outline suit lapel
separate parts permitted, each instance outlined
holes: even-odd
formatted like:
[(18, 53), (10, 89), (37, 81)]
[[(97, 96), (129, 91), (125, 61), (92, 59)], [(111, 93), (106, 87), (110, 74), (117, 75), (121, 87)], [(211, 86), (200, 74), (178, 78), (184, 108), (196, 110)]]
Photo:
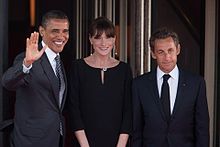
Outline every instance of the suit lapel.
[(46, 55), (46, 53), (44, 53), (41, 58), (41, 64), (47, 77), (49, 80), (49, 81), (51, 84), (53, 91), (53, 92), (55, 96), (55, 100), (58, 108), (59, 108), (59, 82), (52, 68)]
[(161, 114), (163, 119), (166, 120), (165, 114), (163, 110), (163, 109), (159, 96), (157, 81), (156, 74), (156, 70), (154, 70), (149, 77), (149, 82), (150, 80), (149, 87), (148, 87), (152, 93), (153, 97), (154, 100)]
[[(41, 58), (41, 64), (45, 72), (45, 73), (49, 80), (51, 84), (53, 91), (53, 92), (55, 96), (55, 100), (58, 108), (63, 109), (66, 98), (67, 92), (67, 80), (65, 72), (64, 66), (61, 60), (63, 74), (64, 78), (65, 85), (65, 89), (61, 105), (61, 107), (59, 107), (59, 81), (54, 72), (52, 68), (46, 55), (46, 53), (44, 53)], [(39, 51), (42, 47), (42, 44), (40, 42), (39, 47)]]
[(179, 107), (181, 107), (182, 103), (183, 105), (182, 101), (185, 99), (183, 99), (184, 97), (185, 89), (187, 85), (186, 80), (184, 73), (180, 70), (179, 75), (179, 80), (177, 89), (177, 93), (175, 102), (172, 115), (171, 116), (171, 121), (172, 119), (176, 114)]

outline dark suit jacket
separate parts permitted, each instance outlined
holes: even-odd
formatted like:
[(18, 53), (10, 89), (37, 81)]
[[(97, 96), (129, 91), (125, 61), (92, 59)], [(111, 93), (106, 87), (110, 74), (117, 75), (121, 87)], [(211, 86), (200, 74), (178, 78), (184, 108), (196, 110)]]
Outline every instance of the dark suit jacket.
[(159, 97), (157, 84), (156, 73), (156, 69), (155, 71), (148, 73), (136, 78), (133, 83), (133, 94), (134, 130), (132, 140), (132, 146), (135, 147), (209, 147), (209, 118), (207, 102), (206, 93), (205, 82), (203, 78), (180, 70), (178, 87), (177, 94), (171, 120), (167, 122)]
[[(24, 74), (22, 65), (24, 57), (24, 52), (16, 57), (13, 66), (8, 69), (4, 74), (2, 80), (3, 86), (10, 90), (16, 90), (15, 114), (14, 119), (14, 126), (12, 134), (12, 140), (11, 144), (15, 147), (58, 147), (59, 143), (60, 134), (59, 130), (61, 121), (64, 126), (64, 119), (62, 113), (63, 108), (66, 97), (66, 93), (65, 91), (61, 107), (59, 107), (59, 83), (58, 79), (55, 75), (53, 71), (45, 52), (40, 59), (34, 62), (29, 74)], [(66, 77), (64, 77), (65, 82), (66, 84)]]

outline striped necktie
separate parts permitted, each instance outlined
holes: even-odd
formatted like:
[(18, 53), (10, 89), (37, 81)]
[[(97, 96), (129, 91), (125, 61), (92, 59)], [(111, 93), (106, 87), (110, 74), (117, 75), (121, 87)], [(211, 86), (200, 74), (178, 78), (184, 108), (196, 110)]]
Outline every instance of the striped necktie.
[[(59, 105), (61, 109), (61, 107), (62, 102), (64, 91), (65, 91), (65, 87), (64, 76), (62, 70), (60, 57), (58, 54), (55, 58), (56, 63), (56, 67), (55, 69), (57, 78), (59, 79)], [(61, 135), (63, 135), (63, 131), (62, 122), (60, 119), (60, 130), (59, 130)]]
[(61, 62), (60, 57), (58, 54), (55, 58), (56, 64), (56, 69), (55, 67), (56, 71), (55, 69), (57, 77), (59, 80), (59, 104), (61, 107), (64, 92), (65, 90), (65, 85), (64, 78), (61, 66)]

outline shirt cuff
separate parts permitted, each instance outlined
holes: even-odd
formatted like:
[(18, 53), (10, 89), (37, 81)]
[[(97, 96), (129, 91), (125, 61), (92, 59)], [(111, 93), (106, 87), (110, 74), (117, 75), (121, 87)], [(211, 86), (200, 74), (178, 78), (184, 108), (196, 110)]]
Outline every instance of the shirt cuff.
[(27, 74), (29, 73), (31, 68), (32, 68), (32, 64), (28, 67), (26, 67), (23, 63), (23, 71), (26, 75)]

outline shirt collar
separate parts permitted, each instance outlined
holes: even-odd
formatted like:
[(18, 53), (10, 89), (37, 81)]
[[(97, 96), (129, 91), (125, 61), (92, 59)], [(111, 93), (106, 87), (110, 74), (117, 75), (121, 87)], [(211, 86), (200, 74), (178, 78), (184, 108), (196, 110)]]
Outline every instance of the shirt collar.
[[(57, 55), (59, 55), (59, 52), (58, 54), (56, 53), (48, 47), (47, 47), (45, 51), (46, 54), (50, 62), (52, 62)], [(44, 47), (46, 45), (42, 40), (42, 46)]]
[[(178, 65), (176, 65), (173, 70), (169, 73), (168, 74), (172, 77), (170, 78), (177, 79), (178, 79), (179, 74), (179, 70), (177, 66)], [(157, 76), (158, 80), (163, 78), (163, 75), (166, 74), (168, 73), (164, 73), (162, 70), (161, 71), (159, 67), (157, 67)]]

